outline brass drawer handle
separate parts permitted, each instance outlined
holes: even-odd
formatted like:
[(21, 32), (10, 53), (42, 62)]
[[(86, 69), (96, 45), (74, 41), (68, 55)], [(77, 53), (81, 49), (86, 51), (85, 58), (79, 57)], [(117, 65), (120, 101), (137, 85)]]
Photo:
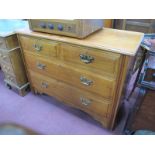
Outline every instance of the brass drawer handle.
[(48, 83), (44, 82), (42, 82), (41, 85), (42, 88), (48, 88)]
[(44, 70), (46, 66), (45, 64), (37, 63), (37, 68), (41, 70)]
[(93, 81), (88, 79), (85, 77), (81, 76), (80, 79), (81, 83), (87, 86), (90, 86), (93, 82)]
[(91, 104), (92, 102), (92, 101), (83, 97), (80, 97), (80, 100), (82, 105), (87, 106)]
[(85, 63), (87, 64), (92, 62), (94, 59), (94, 57), (84, 54), (80, 54), (80, 60)]
[(42, 46), (37, 44), (34, 44), (33, 46), (36, 51), (39, 52), (42, 50)]

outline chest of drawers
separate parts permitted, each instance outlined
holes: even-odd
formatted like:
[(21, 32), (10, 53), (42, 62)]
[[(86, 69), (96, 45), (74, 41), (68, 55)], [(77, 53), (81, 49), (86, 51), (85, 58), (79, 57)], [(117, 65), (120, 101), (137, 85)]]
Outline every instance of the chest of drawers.
[(28, 75), (32, 90), (35, 92), (44, 93), (54, 97), (63, 102), (69, 105), (82, 110), (88, 113), (103, 124), (103, 126), (110, 129), (113, 128), (119, 106), (123, 97), (122, 92), (125, 86), (125, 81), (126, 81), (129, 69), (132, 69), (133, 65), (129, 65), (133, 59), (136, 52), (143, 37), (143, 33), (137, 33), (114, 30), (105, 28), (105, 29), (98, 32), (82, 40), (71, 38), (39, 33), (28, 30), (18, 31), (18, 35)]
[(26, 94), (26, 90), (29, 84), (26, 76), (25, 69), (22, 58), (21, 57), (21, 51), (18, 42), (17, 36), (16, 34), (12, 34), (4, 37), (0, 37), (0, 63), (2, 70), (4, 73), (5, 78), (4, 80), (6, 84), (10, 88), (17, 90), (20, 95), (23, 96)]

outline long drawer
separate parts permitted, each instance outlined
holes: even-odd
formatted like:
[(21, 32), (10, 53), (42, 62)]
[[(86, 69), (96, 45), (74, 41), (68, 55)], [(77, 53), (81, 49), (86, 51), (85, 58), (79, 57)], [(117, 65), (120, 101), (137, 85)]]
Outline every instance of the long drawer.
[(45, 56), (46, 58), (57, 57), (59, 50), (59, 43), (52, 41), (50, 41), (42, 39), (37, 38), (33, 38), (26, 36), (20, 36), (21, 45), (24, 50), (27, 51), (31, 52), (37, 55)]
[(34, 71), (47, 76), (53, 78), (57, 79), (82, 89), (87, 90), (93, 93), (95, 93), (104, 97), (108, 99), (112, 99), (114, 92), (116, 83), (115, 79), (109, 77), (98, 75), (88, 71), (77, 68), (64, 64), (60, 61), (50, 61), (45, 59), (41, 57), (39, 57), (25, 53), (25, 58), (28, 68), (28, 69), (32, 69)]
[(86, 91), (81, 90), (59, 81), (34, 72), (32, 70), (28, 70), (28, 72), (29, 72), (32, 84), (32, 86), (41, 92), (53, 96), (55, 96), (61, 100), (62, 100), (67, 103), (72, 105), (72, 104), (79, 107), (87, 112), (92, 112), (101, 116), (107, 117), (108, 107), (111, 103), (110, 101), (106, 100), (105, 100), (101, 97), (93, 94)]

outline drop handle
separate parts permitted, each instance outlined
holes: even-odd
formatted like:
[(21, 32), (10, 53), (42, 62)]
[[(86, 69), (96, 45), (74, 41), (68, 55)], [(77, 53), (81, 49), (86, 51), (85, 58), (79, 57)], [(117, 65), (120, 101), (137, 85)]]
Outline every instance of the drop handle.
[(90, 86), (93, 82), (93, 81), (88, 79), (85, 77), (81, 76), (80, 79), (80, 80), (83, 85)]
[(45, 64), (37, 63), (37, 68), (41, 70), (44, 70), (46, 66)]
[(41, 85), (42, 88), (48, 88), (48, 83), (44, 82), (42, 82)]
[(81, 104), (85, 106), (87, 106), (91, 104), (92, 102), (92, 100), (82, 97), (80, 97)]
[(37, 44), (34, 44), (33, 46), (36, 51), (39, 52), (42, 50), (42, 46)]
[(87, 64), (92, 63), (92, 62), (94, 59), (94, 57), (84, 54), (80, 54), (80, 60), (85, 63)]

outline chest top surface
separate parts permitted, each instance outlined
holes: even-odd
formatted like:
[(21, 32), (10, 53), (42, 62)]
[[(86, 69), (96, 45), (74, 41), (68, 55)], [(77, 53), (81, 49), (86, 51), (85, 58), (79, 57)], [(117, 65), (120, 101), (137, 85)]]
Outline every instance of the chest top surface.
[(89, 47), (100, 49), (122, 54), (132, 56), (136, 55), (137, 50), (144, 36), (144, 34), (139, 32), (135, 32), (120, 30), (112, 29), (108, 28), (104, 28), (93, 34), (89, 36), (84, 39), (79, 39), (62, 36), (49, 34), (37, 32), (34, 32), (27, 28), (26, 29), (22, 29), (15, 31), (19, 34), (23, 34), (38, 37), (44, 38), (57, 41), (75, 44), (78, 45)]

